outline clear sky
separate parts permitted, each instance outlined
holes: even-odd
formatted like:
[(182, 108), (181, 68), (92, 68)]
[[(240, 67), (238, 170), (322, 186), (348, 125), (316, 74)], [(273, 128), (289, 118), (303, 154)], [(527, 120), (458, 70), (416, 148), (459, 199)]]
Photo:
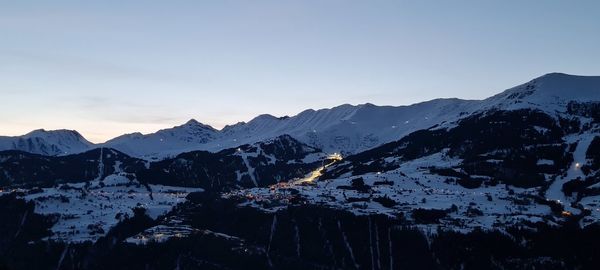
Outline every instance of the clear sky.
[(404, 105), (440, 97), (480, 99), (549, 72), (560, 72), (583, 75), (600, 75), (600, 1), (486, 1), (424, 1), (335, 0), (273, 1), (149, 1), (104, 0), (100, 1), (0, 1), (0, 135), (20, 135), (34, 129), (76, 129), (91, 141), (100, 142), (120, 134), (138, 131), (145, 133), (180, 124), (191, 118), (217, 127), (249, 120), (258, 114), (293, 115), (305, 109), (331, 107), (345, 103), (357, 104), (369, 102), (380, 105)]

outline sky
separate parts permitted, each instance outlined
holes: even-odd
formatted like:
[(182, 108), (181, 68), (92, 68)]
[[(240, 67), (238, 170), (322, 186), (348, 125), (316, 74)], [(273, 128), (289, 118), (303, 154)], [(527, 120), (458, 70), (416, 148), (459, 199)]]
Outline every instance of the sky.
[(119, 0), (89, 1), (0, 1), (0, 134), (14, 136), (36, 129), (76, 129), (92, 142), (102, 142), (119, 135), (138, 131), (146, 133), (181, 124), (192, 118), (218, 128), (267, 113), (277, 116), (294, 115), (306, 109), (328, 108), (343, 104), (405, 105), (442, 97), (482, 99), (547, 73), (558, 72), (581, 75), (600, 75), (600, 1), (480, 1), (427, 1), (340, 0), (206, 1), (137, 1)]

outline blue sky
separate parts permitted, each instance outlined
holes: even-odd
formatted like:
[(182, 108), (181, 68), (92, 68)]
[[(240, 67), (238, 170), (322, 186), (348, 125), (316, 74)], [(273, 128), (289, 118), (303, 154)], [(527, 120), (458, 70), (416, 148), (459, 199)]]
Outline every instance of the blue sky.
[(56, 129), (61, 128), (76, 129), (92, 141), (99, 142), (124, 133), (140, 131), (145, 133), (180, 124), (191, 118), (217, 127), (249, 120), (258, 114), (293, 115), (305, 109), (331, 107), (345, 103), (357, 104), (369, 102), (380, 105), (405, 105), (440, 97), (480, 99), (549, 72), (560, 72), (583, 75), (600, 75), (600, 1), (343, 1), (339, 0), (297, 1), (63, 1), (0, 1), (0, 135), (19, 135), (37, 128)]

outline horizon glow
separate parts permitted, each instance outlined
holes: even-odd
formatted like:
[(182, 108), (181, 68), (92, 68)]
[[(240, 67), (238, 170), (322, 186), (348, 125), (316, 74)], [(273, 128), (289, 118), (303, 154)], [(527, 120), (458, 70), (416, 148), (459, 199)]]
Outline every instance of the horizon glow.
[(483, 99), (547, 73), (558, 72), (580, 75), (600, 75), (600, 21), (598, 1), (546, 1), (542, 4), (532, 1), (315, 1), (158, 1), (4, 1), (0, 1), (0, 135), (21, 135), (36, 129), (75, 129), (90, 141), (98, 143), (126, 133), (138, 132), (147, 133), (182, 124), (192, 118), (218, 129), (266, 113), (277, 116), (294, 115), (306, 109), (329, 108), (344, 104), (406, 105), (438, 98)]

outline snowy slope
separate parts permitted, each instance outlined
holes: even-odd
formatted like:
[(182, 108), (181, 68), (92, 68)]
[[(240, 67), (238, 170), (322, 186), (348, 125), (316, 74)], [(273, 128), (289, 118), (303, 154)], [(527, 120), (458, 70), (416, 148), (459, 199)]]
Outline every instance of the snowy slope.
[(557, 225), (575, 221), (582, 227), (600, 223), (600, 163), (598, 158), (600, 137), (600, 114), (599, 77), (574, 77), (561, 74), (550, 74), (480, 102), (468, 115), (446, 125), (413, 133), (399, 140), (345, 158), (340, 162), (314, 172), (318, 177), (307, 181), (289, 182), (268, 188), (252, 188), (224, 194), (225, 198), (243, 199), (240, 205), (255, 207), (268, 212), (277, 212), (287, 208), (290, 201), (345, 210), (361, 215), (383, 214), (393, 217), (402, 216), (426, 231), (448, 230), (466, 232), (477, 229), (500, 230), (513, 226), (524, 228), (539, 223)]
[(0, 136), (0, 150), (18, 150), (32, 153), (52, 156), (73, 154), (82, 152), (92, 148), (93, 144), (85, 139), (83, 136), (76, 131), (72, 130), (57, 130), (47, 131), (42, 129), (38, 129), (24, 135), (12, 137), (4, 136)]
[(156, 156), (165, 157), (170, 155), (174, 155), (191, 150), (199, 150), (196, 146), (204, 145), (209, 142), (214, 141), (218, 135), (218, 131), (211, 127), (200, 123), (193, 119), (184, 124), (168, 129), (159, 130), (158, 132), (146, 135), (140, 133), (126, 134), (110, 140), (101, 145), (112, 148), (119, 150), (132, 156), (141, 157), (151, 157)]
[[(597, 173), (600, 169), (597, 156), (598, 148), (592, 145), (600, 140), (600, 77), (584, 77), (553, 73), (543, 76), (472, 105), (469, 113), (438, 127), (413, 133), (401, 139), (352, 156), (319, 172), (322, 177), (315, 179), (308, 185), (291, 182), (278, 193), (277, 189), (257, 188), (236, 191), (224, 196), (248, 198), (244, 204), (272, 212), (286, 207), (281, 201), (297, 201), (351, 211), (357, 214), (385, 214), (393, 216), (410, 213), (417, 224), (420, 212), (436, 213), (442, 216), (435, 224), (451, 230), (468, 231), (478, 228), (491, 229), (517, 225), (521, 226), (538, 222), (557, 224), (577, 220), (582, 227), (600, 222), (600, 180)], [(290, 187), (297, 191), (289, 193)]]
[(497, 95), (487, 99), (483, 103), (481, 109), (491, 109), (493, 108), (506, 110), (511, 109), (534, 108), (550, 113), (557, 112), (566, 112), (569, 102), (600, 102), (600, 76), (578, 76), (559, 73), (550, 73), (518, 86), (507, 90)]
[(185, 197), (191, 192), (201, 192), (203, 189), (175, 187), (156, 185), (149, 185), (145, 186), (135, 181), (131, 181), (123, 174), (108, 175), (103, 181), (93, 181), (71, 184), (66, 184), (51, 188), (38, 189), (23, 196), (25, 200), (34, 202), (36, 206), (36, 213), (55, 216), (58, 220), (51, 229), (53, 234), (46, 239), (51, 240), (69, 242), (81, 242), (90, 241), (94, 242), (104, 235), (121, 220), (133, 216), (133, 209), (137, 207), (145, 208), (145, 214), (154, 219), (168, 212), (177, 204), (185, 201)]
[[(469, 231), (481, 228), (492, 230), (515, 226), (531, 226), (538, 222), (555, 225), (576, 221), (582, 226), (600, 222), (600, 117), (600, 77), (584, 77), (561, 74), (549, 74), (481, 101), (466, 101), (455, 99), (440, 99), (408, 106), (344, 105), (329, 109), (308, 110), (292, 117), (279, 118), (263, 114), (247, 123), (240, 123), (217, 130), (192, 120), (184, 125), (146, 135), (138, 134), (125, 135), (105, 143), (130, 154), (146, 157), (165, 157), (185, 152), (174, 157), (149, 164), (135, 160), (138, 182), (155, 185), (200, 187), (208, 191), (229, 191), (222, 195), (244, 205), (259, 208), (268, 212), (275, 212), (294, 204), (323, 206), (350, 211), (358, 215), (384, 214), (393, 217), (402, 216), (415, 225), (434, 230), (438, 228), (460, 231)], [(110, 186), (97, 188), (98, 196), (110, 191), (120, 197), (110, 198), (110, 203), (118, 206), (118, 212), (128, 213), (132, 203), (139, 201), (157, 205), (168, 202), (169, 209), (183, 198), (184, 190), (170, 197), (165, 191), (165, 201), (144, 202), (149, 195), (140, 187), (132, 190), (132, 197)], [(111, 162), (105, 154), (118, 155), (110, 150), (96, 149), (92, 156), (93, 173), (85, 173), (93, 179), (107, 168), (118, 167), (113, 173), (124, 173), (125, 162)], [(78, 192), (61, 191), (45, 188), (40, 195), (30, 194), (28, 199), (47, 198), (54, 200), (56, 191), (73, 201)], [(59, 198), (55, 201), (38, 203), (39, 208), (53, 210), (42, 213), (67, 215), (54, 210), (64, 204)], [(99, 202), (76, 208), (81, 213), (109, 204), (106, 199), (92, 199)], [(70, 221), (66, 220), (53, 231), (69, 233)], [(100, 221), (116, 213), (111, 211), (95, 211)], [(110, 178), (111, 171), (103, 184), (127, 181), (122, 178)], [(423, 213), (439, 217), (423, 223)], [(163, 235), (164, 227), (155, 227), (155, 235)], [(344, 152), (344, 156), (326, 155), (337, 151)], [(175, 226), (184, 235), (188, 228)], [(110, 228), (108, 220), (101, 228)], [(190, 152), (199, 149), (211, 150)]]
[[(483, 100), (438, 99), (407, 106), (378, 106), (370, 104), (352, 105), (347, 104), (328, 109), (306, 110), (292, 117), (275, 117), (271, 115), (261, 115), (246, 123), (242, 122), (218, 130), (193, 120), (179, 126), (144, 135), (140, 133), (126, 134), (110, 140), (98, 146), (113, 148), (135, 157), (157, 160), (175, 156), (181, 153), (197, 150), (204, 150), (215, 152), (245, 144), (249, 144), (287, 134), (304, 143), (319, 148), (328, 153), (340, 152), (344, 155), (357, 153), (401, 138), (415, 131), (438, 125), (442, 128), (453, 127), (460, 119), (483, 112), (501, 110), (537, 109), (555, 117), (571, 113), (586, 114), (587, 103), (600, 101), (600, 76), (576, 76), (558, 73), (550, 73)], [(89, 149), (91, 144), (77, 134), (70, 136), (49, 136), (53, 132), (36, 131), (21, 137), (0, 137), (0, 150), (15, 149), (49, 155), (79, 152)]]
[(139, 180), (146, 183), (200, 187), (210, 191), (246, 187), (266, 186), (302, 176), (320, 166), (327, 156), (319, 150), (301, 143), (288, 135), (284, 135), (271, 139), (252, 144), (247, 144), (234, 148), (225, 149), (219, 152), (197, 151), (188, 152), (180, 154), (175, 157), (151, 163), (148, 170), (138, 173)]
[(402, 137), (413, 131), (430, 127), (441, 122), (456, 119), (466, 109), (476, 102), (456, 99), (439, 99), (407, 106), (376, 106), (371, 104), (353, 105), (342, 105), (331, 109), (313, 110), (307, 110), (293, 117), (285, 118), (279, 118), (260, 116), (247, 123), (224, 128), (222, 132), (227, 133), (226, 137), (241, 141), (245, 141), (271, 137), (281, 134), (288, 134), (303, 142), (320, 148), (327, 152), (356, 153)]
[(180, 135), (165, 137), (162, 130), (155, 134), (120, 137), (107, 142), (109, 146), (139, 157), (163, 157), (187, 151), (196, 150), (217, 151), (243, 144), (252, 143), (271, 138), (284, 134), (288, 134), (302, 142), (322, 149), (329, 153), (340, 152), (346, 155), (360, 152), (401, 138), (409, 133), (436, 125), (451, 126), (464, 117), (486, 111), (503, 110), (536, 109), (552, 115), (567, 113), (570, 104), (600, 101), (600, 76), (578, 76), (556, 73), (551, 73), (505, 91), (492, 97), (482, 100), (438, 99), (407, 106), (378, 106), (371, 104), (351, 105), (347, 104), (328, 109), (314, 110), (307, 110), (291, 117), (276, 117), (269, 115), (261, 115), (249, 121), (227, 126), (219, 131), (203, 125), (208, 131), (199, 135), (198, 140), (189, 139), (185, 126), (176, 127), (167, 131)]
[[(537, 193), (538, 189), (506, 188), (502, 185), (485, 186), (475, 189), (466, 188), (448, 181), (446, 177), (433, 174), (423, 168), (436, 164), (446, 166), (457, 165), (462, 160), (447, 158), (443, 152), (404, 163), (400, 168), (380, 173), (369, 173), (358, 176), (347, 176), (331, 179), (314, 181), (311, 185), (292, 183), (271, 188), (255, 188), (235, 191), (223, 195), (227, 198), (247, 198), (241, 205), (255, 207), (268, 212), (274, 212), (286, 207), (286, 203), (278, 203), (284, 200), (299, 200), (312, 205), (322, 205), (333, 208), (346, 210), (358, 215), (384, 214), (393, 218), (402, 215), (410, 217), (407, 213), (411, 213), (420, 209), (437, 210), (448, 213), (435, 225), (421, 225), (426, 230), (432, 228), (467, 232), (476, 229), (493, 229), (500, 226), (507, 227), (525, 222), (537, 222), (545, 220), (552, 225), (556, 222), (548, 205), (533, 203), (532, 197)], [(359, 178), (364, 184), (358, 187), (352, 182)], [(290, 188), (298, 191), (290, 193)], [(524, 202), (519, 204), (514, 201)]]
[(285, 134), (289, 135), (308, 145), (320, 148), (329, 153), (340, 152), (346, 154), (359, 152), (400, 138), (416, 130), (427, 128), (442, 122), (456, 119), (478, 101), (468, 101), (456, 99), (438, 99), (408, 106), (378, 106), (370, 104), (355, 105), (343, 105), (329, 109), (313, 110), (306, 110), (295, 116), (278, 118), (270, 115), (261, 115), (246, 123), (240, 123), (226, 127), (219, 131), (194, 121), (184, 125), (146, 135), (137, 134), (123, 135), (107, 142), (102, 146), (114, 148), (130, 155), (148, 159), (160, 159), (174, 156), (180, 153), (198, 150), (216, 151), (270, 139)]

